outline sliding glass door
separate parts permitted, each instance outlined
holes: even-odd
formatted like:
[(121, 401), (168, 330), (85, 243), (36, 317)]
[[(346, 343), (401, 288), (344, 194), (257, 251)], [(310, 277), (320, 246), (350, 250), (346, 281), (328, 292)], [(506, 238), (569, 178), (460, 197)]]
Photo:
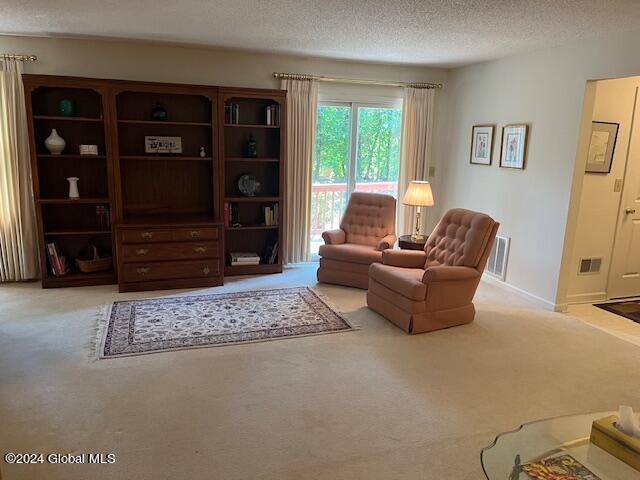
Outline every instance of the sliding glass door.
[(401, 106), (351, 103), (334, 103), (322, 102), (318, 108), (316, 139), (312, 170), (311, 235), (311, 252), (314, 256), (322, 243), (321, 234), (324, 230), (338, 228), (350, 194), (354, 191), (361, 191), (390, 194), (397, 197), (400, 156), (401, 118)]

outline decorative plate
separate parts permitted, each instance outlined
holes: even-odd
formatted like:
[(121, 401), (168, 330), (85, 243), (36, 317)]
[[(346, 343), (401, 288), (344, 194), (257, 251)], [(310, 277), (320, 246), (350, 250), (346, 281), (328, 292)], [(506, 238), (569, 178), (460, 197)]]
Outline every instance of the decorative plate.
[(261, 185), (259, 181), (252, 175), (248, 174), (243, 174), (245, 175), (240, 176), (237, 183), (240, 191), (243, 195), (251, 197), (256, 195), (260, 190)]

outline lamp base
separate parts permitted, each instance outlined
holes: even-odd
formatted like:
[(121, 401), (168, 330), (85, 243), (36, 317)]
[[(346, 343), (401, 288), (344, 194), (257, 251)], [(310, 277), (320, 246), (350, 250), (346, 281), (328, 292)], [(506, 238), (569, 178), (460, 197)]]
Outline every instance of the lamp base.
[(411, 235), (411, 240), (414, 241), (423, 241), (427, 238), (425, 236), (417, 233), (415, 233)]

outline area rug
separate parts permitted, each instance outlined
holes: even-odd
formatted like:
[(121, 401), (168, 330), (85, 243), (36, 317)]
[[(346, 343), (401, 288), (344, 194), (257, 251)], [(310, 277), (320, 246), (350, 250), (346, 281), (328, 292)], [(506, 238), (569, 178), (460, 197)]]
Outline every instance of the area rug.
[(636, 300), (632, 301), (629, 300), (611, 303), (593, 304), (595, 306), (631, 320), (637, 323), (640, 323), (640, 301)]
[(290, 288), (219, 294), (121, 301), (112, 304), (106, 317), (99, 353), (100, 358), (116, 357), (182, 349), (237, 344), (346, 331), (354, 328), (311, 289), (307, 287)]

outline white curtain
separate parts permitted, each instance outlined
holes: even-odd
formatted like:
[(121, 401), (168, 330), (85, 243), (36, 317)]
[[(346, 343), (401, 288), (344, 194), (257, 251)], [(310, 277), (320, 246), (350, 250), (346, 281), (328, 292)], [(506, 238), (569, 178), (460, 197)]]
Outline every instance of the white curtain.
[(397, 222), (397, 231), (399, 235), (412, 233), (415, 219), (415, 207), (406, 206), (402, 204), (402, 199), (410, 181), (415, 180), (427, 180), (429, 168), (431, 161), (431, 143), (433, 126), (434, 94), (434, 89), (405, 88), (403, 100), (401, 161), (400, 165)]
[(37, 254), (37, 243), (35, 231), (35, 217), (31, 183), (28, 132), (22, 80), (22, 62), (3, 58), (0, 62), (0, 282), (15, 281), (32, 279), (38, 275)]
[(287, 90), (286, 112), (287, 132), (287, 154), (285, 170), (285, 215), (284, 229), (285, 233), (283, 262), (288, 263), (309, 261), (310, 257), (309, 248), (310, 234), (311, 190), (311, 177), (318, 97), (318, 86), (316, 80), (291, 80), (287, 79), (282, 81), (282, 89)]

